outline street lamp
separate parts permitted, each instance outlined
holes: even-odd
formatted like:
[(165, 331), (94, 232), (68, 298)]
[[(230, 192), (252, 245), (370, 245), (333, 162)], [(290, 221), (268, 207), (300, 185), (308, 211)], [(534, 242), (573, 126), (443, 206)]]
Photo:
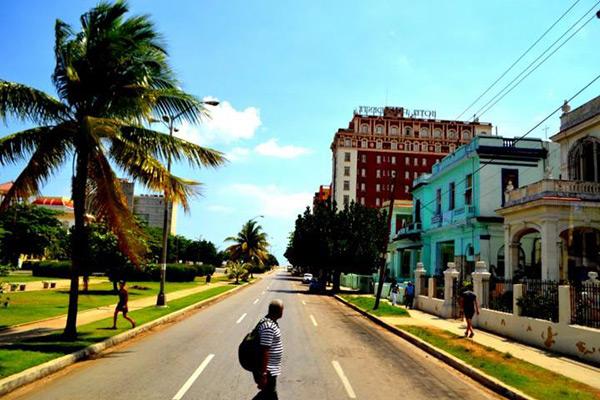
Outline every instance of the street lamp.
[[(167, 252), (169, 229), (168, 230), (169, 212), (170, 205), (165, 192), (164, 199), (163, 230), (162, 243), (162, 247), (160, 263), (161, 267), (160, 278), (160, 288), (157, 297), (156, 306), (162, 307), (166, 306), (165, 286), (166, 274)], [(169, 136), (172, 137), (174, 132), (178, 132), (178, 129), (174, 128), (174, 122), (180, 118), (185, 113), (195, 106), (191, 106), (183, 110), (174, 116), (162, 115), (162, 122), (169, 128)], [(219, 101), (202, 101), (201, 104), (213, 106), (219, 106)], [(167, 170), (170, 174), (171, 168), (171, 158), (169, 154), (167, 161)], [(153, 122), (161, 122), (159, 121), (150, 121)]]

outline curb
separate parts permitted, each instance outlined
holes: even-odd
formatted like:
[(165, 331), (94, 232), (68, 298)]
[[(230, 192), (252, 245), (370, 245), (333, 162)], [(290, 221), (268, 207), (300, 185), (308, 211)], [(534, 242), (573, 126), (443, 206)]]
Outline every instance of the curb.
[(440, 360), (494, 392), (508, 399), (523, 400), (534, 400), (534, 398), (529, 396), (514, 388), (509, 386), (495, 378), (488, 375), (472, 367), (461, 360), (446, 352), (433, 346), (421, 339), (411, 334), (385, 322), (381, 319), (363, 310), (337, 295), (333, 295), (337, 300), (356, 311), (365, 316), (373, 322), (423, 350), (432, 356)]
[(170, 322), (179, 318), (189, 312), (206, 307), (223, 300), (241, 290), (259, 281), (261, 279), (257, 279), (248, 283), (181, 309), (173, 312), (157, 319), (89, 346), (78, 351), (30, 368), (28, 369), (0, 380), (0, 397), (5, 395), (15, 390), (20, 387), (28, 384), (54, 373), (75, 363), (101, 353), (107, 349), (135, 337), (160, 325)]

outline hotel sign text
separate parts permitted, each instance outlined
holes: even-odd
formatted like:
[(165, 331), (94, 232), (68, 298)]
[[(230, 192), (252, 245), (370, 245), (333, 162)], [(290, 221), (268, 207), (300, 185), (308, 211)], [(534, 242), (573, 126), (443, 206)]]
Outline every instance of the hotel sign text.
[(385, 107), (363, 106), (359, 106), (356, 113), (363, 116), (389, 116), (409, 118), (413, 118), (436, 119), (436, 110), (410, 109), (402, 107)]

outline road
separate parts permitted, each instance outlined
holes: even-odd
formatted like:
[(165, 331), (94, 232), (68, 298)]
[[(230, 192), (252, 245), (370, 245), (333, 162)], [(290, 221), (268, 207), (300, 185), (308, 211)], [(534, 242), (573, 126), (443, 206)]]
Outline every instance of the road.
[(237, 346), (243, 337), (265, 313), (270, 299), (281, 298), (285, 306), (283, 317), (280, 321), (284, 344), (283, 373), (278, 382), (280, 399), (338, 400), (343, 399), (483, 399), (496, 398), (493, 394), (404, 341), (370, 322), (364, 317), (328, 296), (306, 295), (306, 286), (286, 272), (277, 272), (238, 293), (179, 322), (112, 351), (97, 359), (88, 361), (12, 395), (10, 399), (48, 400), (83, 399), (185, 399), (251, 399), (257, 393), (251, 375), (240, 367), (237, 360)]

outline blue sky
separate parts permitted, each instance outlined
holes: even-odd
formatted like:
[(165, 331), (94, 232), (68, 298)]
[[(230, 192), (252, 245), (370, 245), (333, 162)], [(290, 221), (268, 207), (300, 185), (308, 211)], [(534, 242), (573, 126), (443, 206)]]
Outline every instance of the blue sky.
[[(193, 201), (190, 215), (179, 214), (177, 232), (193, 238), (204, 237), (224, 248), (223, 238), (236, 233), (244, 221), (261, 214), (260, 222), (270, 237), (273, 253), (281, 260), (296, 215), (308, 205), (316, 188), (331, 181), (331, 140), (336, 129), (347, 125), (357, 105), (394, 105), (437, 110), (438, 117), (453, 119), (575, 1), (370, 1), (175, 1), (137, 0), (129, 2), (133, 14), (148, 13), (167, 41), (172, 64), (187, 91), (202, 97), (219, 99), (222, 103), (213, 113), (213, 119), (200, 127), (181, 126), (182, 137), (227, 152), (232, 162), (217, 170), (190, 170), (184, 166), (175, 166), (175, 173), (204, 182), (204, 196)], [(600, 72), (600, 19), (595, 19), (518, 87), (480, 119), (498, 127), (499, 134), (510, 137), (521, 135)], [(79, 16), (97, 2), (93, 1), (4, 1), (0, 7), (0, 79), (24, 83), (54, 94), (50, 79), (54, 64), (52, 52), (54, 20), (60, 18), (76, 26)], [(589, 9), (596, 1), (580, 0), (564, 20), (509, 74), (507, 82)], [(45, 195), (70, 195), (67, 167), (42, 189)], [(593, 85), (574, 102), (574, 107), (600, 94), (600, 83)], [(16, 177), (22, 165), (0, 169), (0, 183)], [(12, 120), (0, 128), (0, 137), (24, 127)], [(557, 130), (558, 115), (547, 122), (549, 136)], [(545, 137), (541, 126), (532, 136)]]

